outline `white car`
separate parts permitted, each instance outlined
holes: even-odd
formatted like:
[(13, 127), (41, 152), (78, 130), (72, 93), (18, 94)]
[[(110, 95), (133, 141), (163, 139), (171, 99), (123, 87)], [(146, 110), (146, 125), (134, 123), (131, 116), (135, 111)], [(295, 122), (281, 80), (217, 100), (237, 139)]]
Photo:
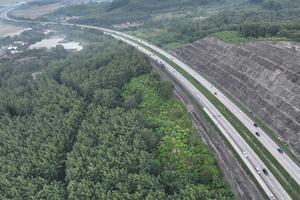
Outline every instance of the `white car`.
[(276, 200), (275, 196), (272, 194), (270, 196), (272, 200)]
[(257, 166), (255, 167), (258, 174), (262, 173), (261, 172), (259, 167)]
[(243, 153), (246, 158), (248, 156), (247, 152), (244, 151)]

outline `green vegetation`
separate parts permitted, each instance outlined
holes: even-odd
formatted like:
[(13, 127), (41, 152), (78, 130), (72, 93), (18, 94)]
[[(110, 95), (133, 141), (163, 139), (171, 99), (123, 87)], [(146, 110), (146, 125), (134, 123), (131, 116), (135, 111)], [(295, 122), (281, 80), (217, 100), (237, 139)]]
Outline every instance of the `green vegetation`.
[(214, 36), (224, 41), (224, 42), (231, 43), (235, 43), (237, 44), (250, 42), (257, 41), (264, 41), (268, 40), (271, 41), (275, 41), (280, 40), (280, 41), (288, 39), (285, 37), (243, 37), (239, 32), (235, 31), (225, 31), (221, 32), (218, 32), (211, 35)]
[[(171, 84), (160, 80), (156, 74), (150, 73), (151, 67), (145, 56), (124, 44), (108, 37), (90, 32), (85, 39), (92, 40), (93, 44), (78, 53), (70, 54), (60, 46), (49, 50), (33, 50), (14, 55), (9, 59), (0, 61), (0, 183), (0, 199), (235, 199), (210, 151), (199, 139), (184, 106), (174, 99), (172, 92), (173, 88)], [(80, 32), (73, 32), (73, 37), (81, 36)]]
[(182, 47), (186, 45), (186, 43), (182, 41), (178, 40), (174, 40), (171, 38), (176, 37), (176, 33), (174, 36), (174, 33), (168, 33), (168, 31), (164, 29), (147, 29), (139, 28), (141, 29), (126, 31), (127, 34), (137, 36), (137, 37), (145, 39), (147, 41), (149, 41), (154, 44), (161, 47), (163, 43), (164, 45), (165, 43), (164, 47), (169, 49), (173, 49)]
[[(129, 21), (130, 22), (145, 22), (145, 25), (141, 27), (134, 27), (123, 29), (127, 31), (133, 31), (138, 34), (141, 32), (145, 37), (150, 38), (153, 43), (159, 45), (164, 46), (166, 45), (171, 48), (174, 48), (193, 40), (189, 37), (191, 33), (187, 32), (183, 34), (178, 30), (171, 28), (179, 21), (177, 20), (186, 19), (198, 21), (199, 16), (198, 7), (204, 8), (201, 11), (201, 16), (206, 14), (205, 8), (214, 6), (225, 0), (209, 0), (211, 1), (204, 0), (198, 1), (200, 0), (166, 0), (162, 1), (158, 0), (131, 0), (127, 1), (123, 1), (116, 1), (111, 4), (107, 3), (97, 4), (80, 5), (63, 8), (55, 13), (43, 18), (43, 20), (58, 20), (62, 18), (75, 16), (77, 17), (69, 19), (69, 22), (85, 24), (90, 24), (112, 28), (115, 25)], [(185, 23), (188, 21), (180, 22), (181, 23)], [(114, 6), (114, 10), (110, 8)], [(155, 32), (159, 29), (159, 33)], [(155, 35), (158, 37), (151, 37)]]
[[(167, 169), (172, 170), (184, 182), (192, 178), (192, 176), (200, 176), (196, 179), (208, 179), (204, 182), (208, 182), (214, 178), (218, 178), (220, 176), (220, 172), (216, 167), (216, 161), (211, 157), (209, 152), (201, 142), (196, 134), (196, 130), (192, 125), (189, 115), (188, 115), (185, 107), (172, 97), (172, 91), (173, 89), (168, 82), (163, 82), (158, 80), (154, 73), (151, 77), (149, 75), (134, 79), (125, 87), (125, 95), (140, 94), (142, 98), (142, 103), (138, 106), (148, 122), (154, 125), (155, 130), (160, 136), (160, 145), (158, 155), (159, 159)], [(202, 178), (199, 173), (201, 168), (206, 169), (205, 174)], [(205, 163), (201, 163), (201, 160), (205, 161)], [(185, 176), (189, 174), (191, 177)], [(166, 95), (167, 92), (170, 95)]]
[(237, 42), (252, 41), (267, 39), (276, 40), (286, 39), (296, 41), (300, 41), (300, 28), (299, 24), (300, 16), (300, 5), (298, 1), (290, 0), (222, 0), (206, 1), (186, 0), (188, 1), (172, 0), (161, 1), (155, 0), (146, 1), (144, 0), (116, 0), (111, 3), (93, 4), (74, 6), (64, 8), (44, 19), (51, 20), (57, 20), (65, 17), (78, 16), (75, 18), (71, 18), (69, 22), (89, 24), (119, 29), (113, 26), (125, 22), (145, 22), (142, 26), (120, 28), (120, 30), (128, 32), (139, 36), (159, 46), (166, 48), (176, 48), (204, 37), (217, 34), (216, 36), (223, 38), (225, 37), (227, 41)]
[(14, 44), (14, 41), (22, 41), (28, 45), (33, 44), (39, 41), (40, 41), (45, 38), (45, 34), (39, 31), (38, 32), (38, 28), (33, 28), (32, 30), (28, 30), (24, 31), (19, 35), (12, 36), (0, 37), (0, 47), (2, 47), (6, 45), (10, 45)]
[(81, 23), (91, 23), (99, 25), (111, 25), (133, 20), (147, 20), (151, 19), (153, 15), (162, 13), (166, 11), (175, 11), (179, 9), (187, 8), (191, 8), (194, 6), (205, 5), (217, 2), (221, 2), (224, 0), (184, 0), (186, 1), (178, 0), (138, 0), (115, 0), (110, 3), (100, 3), (102, 4), (93, 3), (85, 5), (76, 5), (61, 9), (54, 15), (65, 16), (81, 16), (81, 18), (75, 20), (76, 22)]

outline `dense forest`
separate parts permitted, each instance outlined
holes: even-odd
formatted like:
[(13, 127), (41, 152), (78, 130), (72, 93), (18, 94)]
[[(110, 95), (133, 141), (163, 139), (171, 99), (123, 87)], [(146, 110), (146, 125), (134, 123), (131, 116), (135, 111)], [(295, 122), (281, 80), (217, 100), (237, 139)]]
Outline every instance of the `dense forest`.
[[(179, 30), (181, 34), (190, 33), (192, 41), (198, 37), (204, 37), (210, 34), (222, 31), (236, 31), (245, 37), (274, 36), (285, 37), (296, 41), (300, 41), (300, 28), (299, 24), (300, 16), (300, 2), (298, 1), (286, 0), (285, 3), (282, 1), (268, 0), (256, 2), (250, 0), (249, 5), (242, 6), (235, 10), (227, 9), (209, 17), (205, 20), (197, 23), (183, 23), (184, 19), (180, 22), (176, 22), (171, 30), (174, 31)], [(278, 2), (285, 6), (275, 8), (268, 6), (270, 2)]]
[(146, 1), (142, 0), (116, 0), (111, 3), (79, 5), (63, 8), (48, 17), (43, 18), (49, 20), (60, 19), (66, 16), (76, 16), (76, 18), (71, 19), (70, 22), (110, 27), (116, 24), (127, 22), (143, 21), (144, 25), (140, 27), (130, 27), (124, 30), (130, 33), (149, 40), (157, 45), (168, 48), (175, 48), (183, 44), (189, 43), (204, 37), (217, 33), (223, 32), (230, 33), (232, 37), (256, 38), (259, 37), (285, 39), (296, 41), (300, 41), (300, 28), (299, 24), (300, 16), (300, 4), (299, 0), (224, 0), (204, 1), (189, 0), (185, 1), (179, 0), (167, 0), (163, 1), (155, 0)]
[(172, 86), (169, 82), (161, 81), (158, 75), (152, 72), (148, 59), (131, 47), (102, 35), (90, 33), (89, 37), (94, 42), (79, 53), (68, 53), (61, 45), (51, 49), (29, 50), (0, 61), (0, 199), (197, 199), (236, 199), (225, 180), (213, 156), (198, 137), (184, 106), (173, 97)]
[(75, 5), (62, 8), (52, 15), (51, 14), (49, 20), (53, 19), (53, 16), (68, 16), (70, 17), (75, 15), (81, 17), (78, 19), (74, 19), (73, 23), (74, 22), (81, 23), (91, 23), (96, 25), (107, 26), (114, 24), (122, 23), (126, 21), (137, 20), (151, 20), (151, 17), (156, 14), (171, 10), (176, 10), (180, 9), (191, 8), (194, 6), (205, 5), (214, 3), (219, 2), (223, 2), (224, 0), (163, 0), (115, 0), (110, 3), (105, 2), (103, 3), (95, 3), (79, 5)]

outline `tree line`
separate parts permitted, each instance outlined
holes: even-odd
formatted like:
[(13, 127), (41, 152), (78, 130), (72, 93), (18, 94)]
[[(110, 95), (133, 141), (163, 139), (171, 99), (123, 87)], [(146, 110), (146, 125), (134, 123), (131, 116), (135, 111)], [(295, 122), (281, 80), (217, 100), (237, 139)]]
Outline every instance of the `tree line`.
[[(144, 27), (136, 27), (125, 29), (138, 32), (141, 30), (147, 39), (159, 46), (165, 46), (171, 43), (189, 43), (218, 32), (227, 31), (233, 31), (238, 32), (240, 36), (247, 37), (284, 37), (291, 40), (300, 41), (300, 33), (299, 20), (300, 6), (297, 1), (289, 0), (249, 0), (240, 4), (232, 4), (231, 0), (198, 1), (194, 0), (182, 1), (177, 0), (173, 1), (168, 0), (162, 1), (157, 0), (145, 1), (121, 1), (117, 0), (110, 3), (80, 5), (63, 8), (46, 18), (48, 20), (58, 19), (62, 17), (76, 15), (81, 17), (70, 20), (74, 23), (91, 24), (99, 26), (105, 26), (111, 28), (116, 24), (122, 23), (128, 21), (145, 21)], [(211, 14), (200, 20), (198, 16), (207, 16), (200, 11), (205, 6), (216, 10), (216, 12)], [(219, 9), (221, 4), (227, 9)], [(158, 33), (154, 32), (152, 33), (153, 29), (161, 32)], [(155, 37), (150, 36), (153, 34)]]

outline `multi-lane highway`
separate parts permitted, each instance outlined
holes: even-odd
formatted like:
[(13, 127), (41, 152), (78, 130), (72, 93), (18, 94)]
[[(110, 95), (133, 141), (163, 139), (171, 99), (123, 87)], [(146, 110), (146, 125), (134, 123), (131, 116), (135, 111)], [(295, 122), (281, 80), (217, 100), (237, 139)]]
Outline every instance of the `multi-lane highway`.
[[(205, 112), (212, 120), (235, 150), (270, 199), (276, 199), (289, 200), (291, 198), (278, 181), (268, 169), (254, 151), (233, 127), (230, 123), (210, 101), (191, 83), (162, 58), (159, 57), (159, 54), (174, 62), (192, 76), (218, 98), (251, 132), (256, 135), (256, 132), (260, 133), (259, 140), (272, 154), (281, 164), (295, 179), (300, 184), (300, 169), (286, 154), (278, 152), (278, 147), (267, 134), (266, 134), (258, 127), (254, 127), (254, 122), (223, 94), (195, 71), (179, 60), (161, 49), (142, 40), (123, 33), (99, 27), (93, 26), (64, 23), (44, 22), (37, 22), (35, 23), (48, 24), (59, 24), (69, 26), (77, 26), (83, 28), (100, 30), (106, 34), (111, 36), (137, 48), (137, 49), (156, 61), (171, 75), (202, 105)], [(29, 22), (24, 20), (19, 20), (11, 19), (6, 14), (15, 8), (10, 8), (3, 12), (0, 16), (4, 19), (17, 22)], [(269, 174), (265, 174), (266, 170)], [(148, 48), (144, 48), (145, 45)]]

